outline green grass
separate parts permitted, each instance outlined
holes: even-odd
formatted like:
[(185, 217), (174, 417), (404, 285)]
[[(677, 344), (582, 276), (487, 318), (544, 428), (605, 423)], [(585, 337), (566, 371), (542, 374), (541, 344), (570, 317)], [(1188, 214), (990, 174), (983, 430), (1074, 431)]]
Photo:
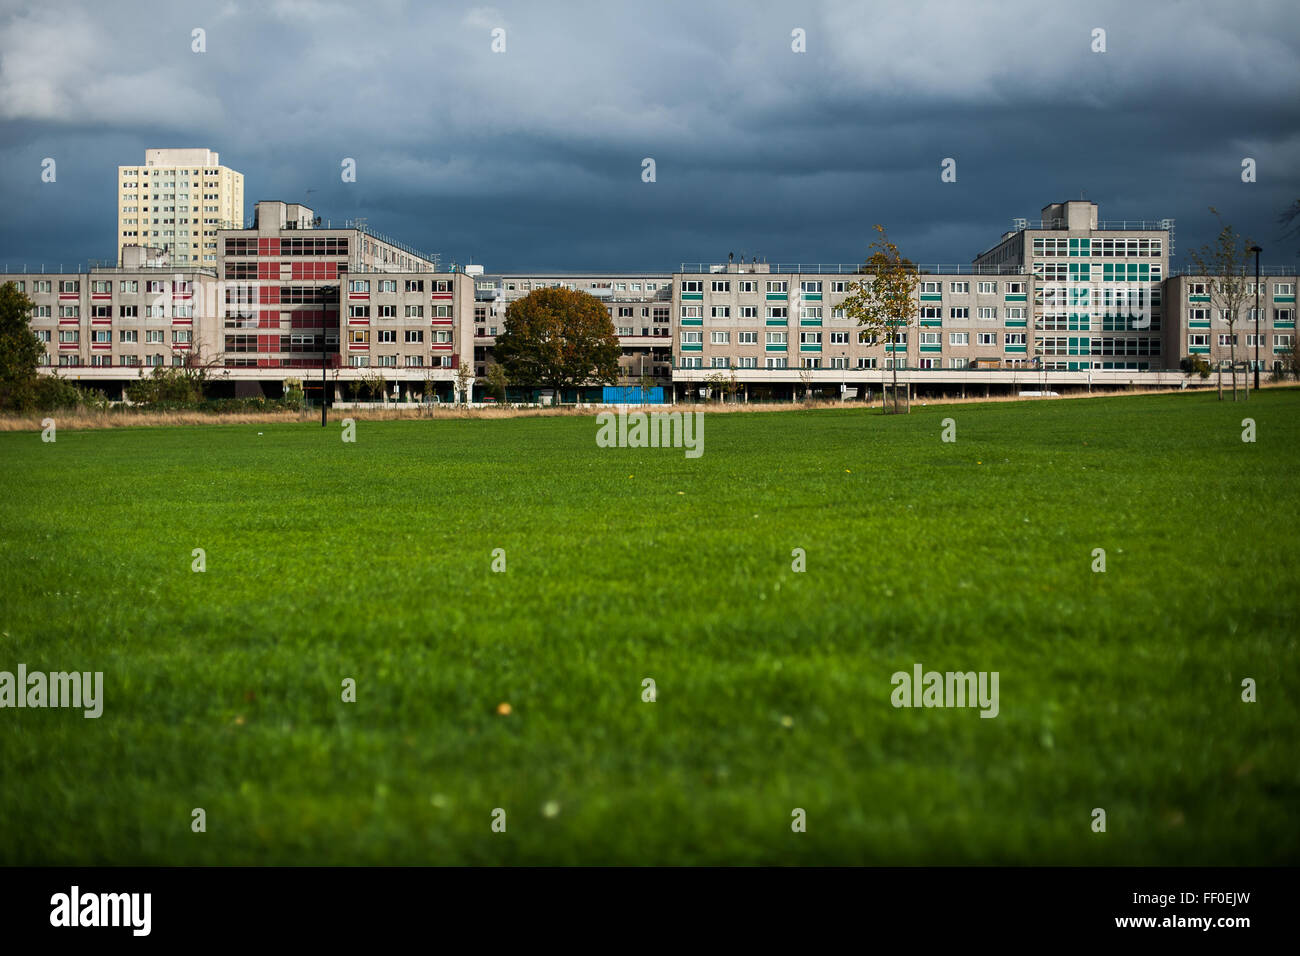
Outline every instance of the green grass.
[[(73, 864), (914, 863), (1250, 864), (1300, 862), (1298, 713), (1300, 390), (1268, 390), (1234, 406), (1208, 394), (919, 408), (899, 418), (856, 411), (707, 415), (704, 457), (688, 461), (681, 450), (598, 449), (593, 418), (360, 422), (355, 445), (342, 443), (338, 423), (60, 432), (52, 445), (32, 433), (0, 433), (0, 670), (103, 670), (106, 702), (98, 721), (69, 710), (0, 709), (0, 862)], [(889, 676), (918, 662), (928, 669), (1000, 672), (1000, 716), (981, 720), (974, 709), (894, 709)], [(1258, 681), (1258, 703), (1241, 702), (1242, 678)], [(342, 678), (357, 680), (357, 703), (340, 702)], [(207, 833), (190, 832), (193, 807), (207, 810)], [(1243, 444), (1241, 418), (1255, 418), (1259, 441)], [(808, 811), (807, 833), (790, 832), (794, 807)], [(1107, 833), (1091, 832), (1092, 808), (1107, 810)], [(956, 419), (957, 442), (939, 441), (944, 417)], [(1107, 572), (1091, 572), (1093, 548), (1107, 549)], [(507, 833), (490, 832), (495, 807), (507, 810)], [(192, 548), (206, 549), (207, 572), (191, 572)], [(644, 677), (657, 681), (658, 702), (640, 701)], [(505, 548), (508, 571), (492, 573), (492, 549)], [(807, 572), (792, 572), (792, 548), (806, 549)]]

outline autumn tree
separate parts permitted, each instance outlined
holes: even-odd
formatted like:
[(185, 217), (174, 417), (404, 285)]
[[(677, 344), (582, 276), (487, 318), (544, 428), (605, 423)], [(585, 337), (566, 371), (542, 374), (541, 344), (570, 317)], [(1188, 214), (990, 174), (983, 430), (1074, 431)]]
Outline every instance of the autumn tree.
[[(873, 337), (884, 335), (887, 344), (896, 346), (899, 333), (905, 334), (919, 314), (917, 266), (901, 255), (895, 244), (889, 241), (884, 226), (876, 223), (877, 238), (869, 248), (871, 253), (859, 271), (867, 277), (853, 283), (842, 305), (847, 316), (855, 320), (863, 333)], [(894, 410), (898, 412), (897, 352), (893, 352), (893, 380)]]
[(585, 293), (562, 288), (543, 288), (511, 303), (506, 310), (503, 333), (497, 336), (493, 352), (504, 366), (512, 382), (555, 389), (557, 405), (564, 389), (596, 384), (613, 384), (618, 380), (621, 347), (607, 308), (600, 300)]
[(1217, 309), (1228, 325), (1233, 398), (1237, 401), (1237, 380), (1235, 354), (1236, 342), (1235, 326), (1246, 300), (1253, 292), (1253, 259), (1249, 250), (1254, 245), (1250, 239), (1240, 237), (1230, 225), (1224, 224), (1215, 207), (1209, 207), (1222, 227), (1216, 241), (1190, 253), (1189, 257), (1197, 274), (1205, 278), (1211, 306), (1211, 318)]

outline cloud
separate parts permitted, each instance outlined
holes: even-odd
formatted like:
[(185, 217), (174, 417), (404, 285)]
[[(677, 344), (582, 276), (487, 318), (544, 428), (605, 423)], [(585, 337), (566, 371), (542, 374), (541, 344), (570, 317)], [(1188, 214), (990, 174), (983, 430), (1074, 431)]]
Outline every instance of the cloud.
[[(467, 244), (502, 267), (525, 268), (541, 256), (577, 267), (659, 268), (738, 244), (782, 258), (857, 258), (879, 220), (919, 259), (966, 261), (1021, 216), (1085, 189), (1109, 218), (1179, 218), (1180, 240), (1210, 226), (1204, 208), (1213, 203), (1260, 233), (1297, 194), (1296, 131), (1300, 126), (1300, 30), (1286, 2), (1223, 7), (1210, 2), (975, 5), (928, 2), (881, 7), (848, 0), (814, 3), (498, 4), (457, 9), (400, 0), (369, 0), (364, 8), (329, 0), (293, 0), (188, 8), (156, 0), (140, 3), (127, 30), (113, 5), (55, 0), (38, 10), (0, 13), (0, 156), (12, 176), (0, 181), (0, 201), (18, 201), (37, 153), (85, 161), (87, 172), (41, 200), (68, 203), (94, 226), (39, 238), (49, 248), (100, 254), (112, 233), (113, 199), (91, 180), (157, 145), (210, 146), (247, 175), (247, 198), (310, 196), (325, 217), (363, 214), (385, 232), (453, 256)], [(17, 256), (43, 226), (6, 227), (0, 252)], [(1238, 179), (1242, 154), (1260, 159), (1261, 180), (1246, 191)], [(358, 183), (339, 182), (339, 161), (357, 158)], [(958, 182), (939, 182), (939, 161), (957, 158)], [(208, 53), (190, 52), (192, 27), (207, 29)], [(507, 53), (492, 53), (490, 30), (508, 28)], [(640, 182), (641, 159), (656, 158), (658, 182)], [(1107, 29), (1107, 53), (1089, 50), (1094, 27)], [(806, 30), (807, 53), (791, 51), (791, 29)]]

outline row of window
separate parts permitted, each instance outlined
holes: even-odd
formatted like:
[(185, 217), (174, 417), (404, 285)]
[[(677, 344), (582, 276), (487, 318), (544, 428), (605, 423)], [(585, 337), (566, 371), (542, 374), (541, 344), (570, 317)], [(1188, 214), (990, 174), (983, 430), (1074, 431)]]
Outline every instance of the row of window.
[(1163, 239), (1083, 238), (1048, 238), (1040, 237), (1033, 240), (1033, 256), (1084, 257), (1161, 257), (1163, 252)]
[[(117, 366), (127, 367), (155, 367), (167, 364), (165, 356), (161, 354), (154, 354), (142, 356), (132, 354), (118, 356)], [(59, 354), (57, 366), (75, 368), (84, 366), (82, 358), (74, 354)], [(90, 356), (90, 367), (113, 367), (114, 363), (112, 354), (97, 354)], [(170, 364), (174, 366), (182, 366), (185, 360), (183, 355), (173, 355)], [(44, 353), (39, 361), (42, 366), (52, 366), (52, 360), (50, 354)]]
[[(354, 279), (349, 281), (348, 292), (353, 293), (370, 293), (372, 286), (372, 280), (366, 279)], [(428, 284), (431, 293), (449, 293), (453, 291), (453, 280), (430, 280)], [(378, 293), (395, 293), (397, 289), (397, 280), (375, 280)], [(425, 280), (405, 280), (405, 292), (424, 292)]]
[[(973, 334), (975, 344), (982, 347), (997, 347), (1000, 334), (1006, 346), (1025, 346), (1027, 333), (1022, 332), (949, 332), (948, 341), (951, 346), (969, 346)], [(821, 345), (825, 341), (832, 345), (849, 345), (849, 332), (799, 332), (797, 341), (802, 345)], [(942, 346), (942, 332), (921, 331), (917, 337), (921, 346)], [(786, 346), (790, 341), (788, 332), (765, 332), (764, 343), (769, 346)], [(681, 331), (680, 340), (682, 345), (703, 345), (703, 333), (699, 331)], [(736, 332), (734, 342), (739, 345), (759, 345), (759, 332)], [(727, 345), (732, 343), (732, 333), (724, 331), (710, 332), (710, 345)], [(878, 345), (879, 338), (863, 331), (857, 334), (857, 343), (865, 345)], [(885, 338), (893, 345), (907, 345), (908, 332), (897, 332)]]
[[(195, 284), (190, 280), (144, 280), (145, 293), (165, 293), (170, 291), (178, 295), (191, 294)], [(111, 294), (113, 290), (113, 280), (92, 280), (89, 284), (91, 293), (97, 295)], [(58, 290), (59, 294), (79, 294), (81, 287), (80, 280), (58, 280)], [(52, 280), (32, 280), (32, 294), (52, 294)], [(120, 293), (138, 294), (140, 290), (141, 280), (120, 280), (119, 289)], [(13, 280), (19, 292), (26, 293), (26, 280)]]
[[(88, 335), (88, 340), (93, 344), (112, 344), (112, 334), (110, 330), (91, 330)], [(61, 344), (80, 344), (80, 330), (72, 330), (58, 330), (57, 341)], [(145, 344), (164, 344), (167, 330), (145, 330)], [(188, 330), (171, 330), (171, 340), (173, 344), (190, 344), (192, 340), (192, 332)], [(133, 344), (140, 341), (139, 330), (119, 330), (118, 343)], [(50, 343), (52, 339), (52, 330), (34, 330), (37, 339), (44, 343)]]
[[(1273, 313), (1273, 319), (1275, 323), (1295, 322), (1295, 308), (1274, 308)], [(1188, 309), (1188, 321), (1209, 321), (1212, 313), (1210, 309), (1202, 307), (1196, 307)], [(1246, 321), (1254, 321), (1258, 311), (1253, 307), (1243, 310)], [(1231, 313), (1229, 309), (1218, 309), (1218, 320), (1225, 322), (1229, 320)], [(1261, 319), (1267, 318), (1268, 310), (1262, 307), (1258, 312)]]
[[(1287, 350), (1293, 346), (1295, 336), (1291, 333), (1272, 334), (1272, 344), (1275, 349)], [(1192, 333), (1188, 335), (1188, 348), (1208, 348), (1210, 344), (1210, 333)], [(1217, 339), (1218, 345), (1226, 347), (1241, 344), (1242, 336), (1235, 334), (1218, 334)], [(1256, 345), (1257, 338), (1255, 334), (1245, 334), (1244, 339), (1246, 347), (1252, 347)], [(1258, 342), (1261, 347), (1268, 345), (1269, 336), (1261, 333), (1258, 337)]]

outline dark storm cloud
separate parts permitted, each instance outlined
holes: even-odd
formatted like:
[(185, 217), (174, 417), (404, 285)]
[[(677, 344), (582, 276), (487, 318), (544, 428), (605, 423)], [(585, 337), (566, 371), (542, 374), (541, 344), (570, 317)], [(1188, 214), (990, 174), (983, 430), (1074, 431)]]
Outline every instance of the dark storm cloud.
[[(366, 216), (372, 226), (453, 262), (481, 261), (489, 269), (656, 269), (743, 252), (776, 261), (833, 262), (861, 259), (874, 222), (886, 223), (906, 253), (923, 262), (965, 262), (1046, 203), (1086, 194), (1108, 219), (1175, 218), (1180, 251), (1211, 238), (1210, 204), (1267, 248), (1266, 262), (1294, 261), (1297, 242), (1279, 243), (1276, 215), (1300, 195), (1300, 28), (1289, 3), (1042, 4), (612, 3), (458, 5), (310, 0), (226, 3), (0, 4), (0, 199), (6, 211), (0, 263), (72, 264), (114, 254), (116, 165), (139, 162), (149, 146), (208, 146), (246, 175), (246, 199), (306, 201), (329, 220)], [(58, 160), (58, 183), (39, 182), (43, 157)], [(1259, 182), (1241, 183), (1241, 160), (1257, 159)], [(339, 181), (343, 157), (358, 161), (357, 183)], [(939, 182), (944, 157), (957, 159), (957, 183)], [(657, 183), (641, 182), (641, 160), (656, 159)], [(1107, 30), (1107, 53), (1089, 50), (1095, 27)], [(191, 52), (191, 30), (206, 30), (207, 53)], [(807, 31), (807, 53), (791, 52), (793, 28)], [(506, 53), (491, 52), (491, 30), (505, 28)]]

